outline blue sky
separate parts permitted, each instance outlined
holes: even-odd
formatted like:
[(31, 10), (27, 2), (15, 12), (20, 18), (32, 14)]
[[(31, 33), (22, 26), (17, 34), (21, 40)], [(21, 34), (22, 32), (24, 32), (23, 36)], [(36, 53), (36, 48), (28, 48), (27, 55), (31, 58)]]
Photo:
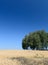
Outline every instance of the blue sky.
[(48, 0), (0, 0), (0, 49), (22, 49), (22, 40), (26, 34), (29, 34), (27, 33), (32, 32), (38, 30), (42, 30), (43, 29), (48, 32)]

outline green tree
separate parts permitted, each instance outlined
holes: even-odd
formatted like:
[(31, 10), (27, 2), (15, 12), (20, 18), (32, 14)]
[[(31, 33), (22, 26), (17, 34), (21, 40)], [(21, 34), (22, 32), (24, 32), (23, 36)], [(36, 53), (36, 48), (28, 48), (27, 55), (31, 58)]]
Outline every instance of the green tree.
[(45, 47), (47, 50), (48, 44), (48, 33), (47, 33), (43, 30), (39, 31), (38, 31), (31, 33), (30, 33), (27, 35), (26, 35), (22, 41), (22, 48), (24, 49), (28, 49), (28, 47), (29, 47), (34, 50), (35, 49), (39, 50), (43, 50)]
[(43, 30), (36, 32), (39, 34), (41, 43), (41, 49), (44, 49), (46, 45), (47, 41), (47, 33)]
[(28, 49), (28, 36), (26, 35), (24, 39), (22, 41), (22, 48), (24, 49)]

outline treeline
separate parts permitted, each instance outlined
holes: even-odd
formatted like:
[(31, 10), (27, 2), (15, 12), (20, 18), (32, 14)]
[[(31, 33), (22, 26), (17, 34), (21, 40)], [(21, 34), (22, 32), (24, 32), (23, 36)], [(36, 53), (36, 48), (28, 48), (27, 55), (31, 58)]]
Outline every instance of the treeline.
[(29, 48), (33, 50), (36, 50), (34, 49), (39, 50), (47, 50), (48, 48), (48, 33), (46, 31), (42, 30), (38, 31), (35, 32), (31, 33), (30, 33), (23, 38), (22, 43), (22, 48), (25, 49), (29, 49)]

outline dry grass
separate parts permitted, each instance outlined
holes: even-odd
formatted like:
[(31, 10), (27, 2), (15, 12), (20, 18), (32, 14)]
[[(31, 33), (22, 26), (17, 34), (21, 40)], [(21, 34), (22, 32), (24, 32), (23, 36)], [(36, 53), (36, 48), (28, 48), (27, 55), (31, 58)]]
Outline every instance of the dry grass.
[(25, 50), (0, 50), (0, 65), (48, 65), (48, 51), (37, 51), (27, 50), (29, 51)]

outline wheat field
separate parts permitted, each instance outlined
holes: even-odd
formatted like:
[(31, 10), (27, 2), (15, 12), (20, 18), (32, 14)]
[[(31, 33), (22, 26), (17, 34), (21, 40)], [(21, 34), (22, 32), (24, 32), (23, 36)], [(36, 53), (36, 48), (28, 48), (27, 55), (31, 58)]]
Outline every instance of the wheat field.
[(0, 50), (0, 65), (48, 65), (48, 51), (38, 51), (34, 50), (36, 51), (28, 50)]

